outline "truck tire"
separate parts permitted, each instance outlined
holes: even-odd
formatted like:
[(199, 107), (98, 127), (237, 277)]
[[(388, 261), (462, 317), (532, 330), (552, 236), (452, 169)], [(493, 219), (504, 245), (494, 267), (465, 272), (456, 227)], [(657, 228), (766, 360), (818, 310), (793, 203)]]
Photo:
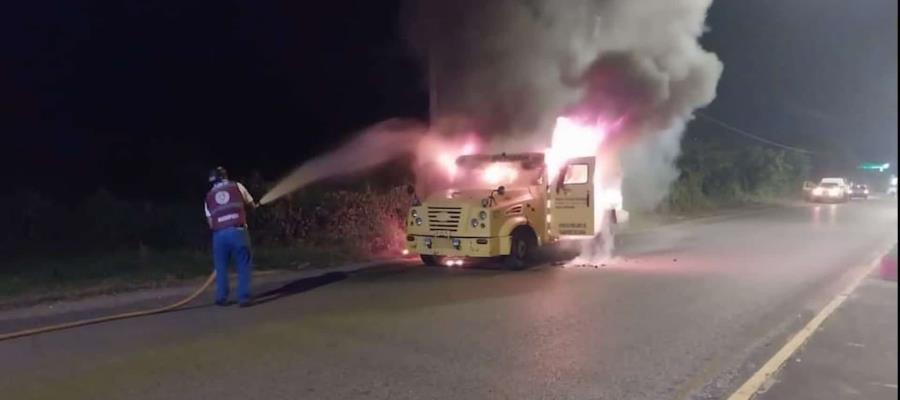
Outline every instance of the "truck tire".
[(440, 261), (439, 257), (433, 255), (429, 255), (421, 254), (420, 257), (423, 263), (427, 266), (436, 266), (440, 265)]
[(526, 229), (515, 229), (511, 239), (510, 254), (504, 257), (503, 262), (505, 267), (510, 270), (520, 270), (526, 267), (532, 259), (533, 253), (536, 247), (536, 239), (533, 233)]

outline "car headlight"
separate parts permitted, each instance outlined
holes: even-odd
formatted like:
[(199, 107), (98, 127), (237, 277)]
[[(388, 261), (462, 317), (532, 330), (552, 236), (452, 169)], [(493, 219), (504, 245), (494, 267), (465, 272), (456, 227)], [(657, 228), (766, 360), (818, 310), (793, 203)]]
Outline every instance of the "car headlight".
[(821, 195), (823, 193), (823, 189), (821, 188), (816, 188), (813, 190), (813, 194), (816, 195)]
[(473, 228), (478, 227), (479, 223), (479, 220), (475, 218), (471, 219), (470, 223)]
[(487, 216), (487, 212), (483, 210), (479, 212), (479, 219), (482, 220), (486, 220)]
[(423, 221), (421, 218), (417, 217), (415, 219), (415, 224), (418, 225), (422, 225)]
[(869, 194), (869, 191), (870, 190), (866, 189), (862, 192), (865, 194)]

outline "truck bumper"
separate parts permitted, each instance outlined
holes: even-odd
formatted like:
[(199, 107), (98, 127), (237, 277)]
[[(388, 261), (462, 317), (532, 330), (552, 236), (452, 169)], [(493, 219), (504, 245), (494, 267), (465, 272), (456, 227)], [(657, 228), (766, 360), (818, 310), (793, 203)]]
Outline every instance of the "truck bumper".
[[(478, 238), (466, 237), (455, 238), (453, 237), (439, 237), (423, 235), (407, 235), (406, 248), (412, 253), (427, 255), (454, 257), (494, 257), (510, 254), (510, 237), (482, 237)], [(459, 246), (454, 248), (453, 244), (454, 240), (459, 240)], [(427, 245), (430, 240), (431, 246)]]

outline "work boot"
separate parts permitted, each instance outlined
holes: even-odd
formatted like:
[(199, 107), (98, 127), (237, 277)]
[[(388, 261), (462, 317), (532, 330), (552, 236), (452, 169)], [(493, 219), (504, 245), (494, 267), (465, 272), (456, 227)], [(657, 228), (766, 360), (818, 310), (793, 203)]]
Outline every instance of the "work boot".
[(215, 303), (216, 306), (223, 306), (221, 307), (229, 306), (233, 304), (231, 301), (227, 300), (216, 300)]

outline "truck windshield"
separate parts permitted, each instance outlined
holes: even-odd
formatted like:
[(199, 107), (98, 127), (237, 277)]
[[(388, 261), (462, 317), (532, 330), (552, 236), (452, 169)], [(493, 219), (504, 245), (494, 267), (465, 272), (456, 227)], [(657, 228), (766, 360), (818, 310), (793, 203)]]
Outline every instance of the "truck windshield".
[(458, 189), (496, 188), (497, 186), (518, 187), (541, 184), (541, 179), (543, 170), (543, 166), (524, 166), (522, 162), (512, 161), (487, 161), (478, 163), (469, 163), (457, 169), (453, 182), (453, 186)]

